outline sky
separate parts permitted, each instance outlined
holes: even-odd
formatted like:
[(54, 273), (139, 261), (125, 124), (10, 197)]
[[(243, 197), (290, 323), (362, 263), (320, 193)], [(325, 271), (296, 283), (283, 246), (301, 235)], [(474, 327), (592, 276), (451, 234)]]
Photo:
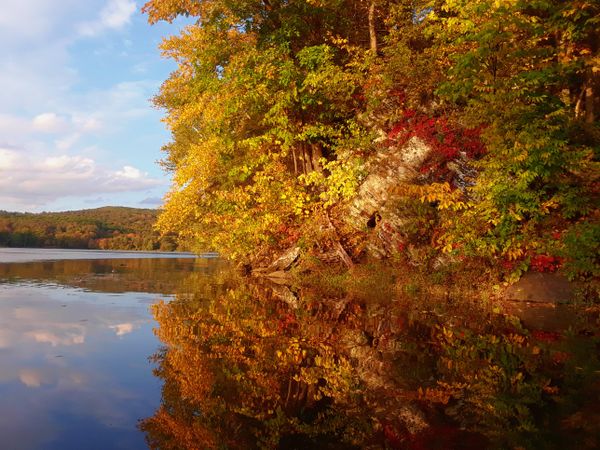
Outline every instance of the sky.
[(173, 62), (161, 57), (158, 46), (163, 36), (177, 33), (182, 23), (149, 25), (140, 10), (144, 0), (0, 0), (0, 210), (25, 212), (58, 211), (93, 208), (105, 205), (157, 208), (169, 186), (169, 175), (163, 172), (158, 162), (163, 156), (160, 148), (169, 141), (169, 134), (161, 120), (164, 112), (154, 108), (150, 100), (157, 93), (161, 83), (175, 67)]

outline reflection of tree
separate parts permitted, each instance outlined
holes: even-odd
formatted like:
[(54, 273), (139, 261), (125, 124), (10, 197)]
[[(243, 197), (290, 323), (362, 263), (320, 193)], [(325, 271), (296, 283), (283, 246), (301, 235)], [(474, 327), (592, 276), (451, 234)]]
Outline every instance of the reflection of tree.
[[(129, 291), (140, 292), (161, 293), (168, 295), (185, 290), (192, 291), (196, 289), (198, 282), (193, 280), (197, 278), (203, 279), (211, 276), (228, 264), (222, 260), (198, 258), (138, 258), (132, 259), (80, 260), (39, 261), (20, 263), (0, 263), (0, 280), (23, 279), (51, 282), (73, 286), (99, 292), (125, 292)], [(189, 274), (195, 275), (188, 282)]]
[(360, 421), (356, 379), (348, 360), (336, 354), (332, 346), (318, 338), (303, 335), (299, 317), (285, 304), (271, 297), (268, 291), (241, 284), (233, 288), (225, 289), (210, 298), (202, 294), (189, 297), (179, 296), (174, 302), (156, 304), (153, 311), (160, 328), (155, 331), (166, 347), (154, 357), (158, 365), (156, 373), (164, 381), (162, 405), (153, 416), (143, 421), (141, 425), (152, 448), (209, 448), (223, 446), (231, 448), (274, 447), (302, 448), (308, 446), (344, 448), (360, 443), (364, 422)]

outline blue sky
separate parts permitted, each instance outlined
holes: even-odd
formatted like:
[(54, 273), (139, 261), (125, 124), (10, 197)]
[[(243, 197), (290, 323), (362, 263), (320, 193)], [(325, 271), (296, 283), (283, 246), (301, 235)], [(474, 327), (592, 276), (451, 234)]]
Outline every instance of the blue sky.
[(154, 108), (150, 101), (162, 82), (174, 68), (173, 62), (161, 58), (157, 47), (163, 37), (177, 32), (181, 24), (160, 24), (149, 26), (140, 11), (143, 2), (130, 0), (0, 0), (0, 184), (0, 209), (12, 211), (53, 211), (79, 209), (110, 205), (141, 207), (157, 207), (169, 186), (169, 178), (156, 163), (162, 156), (160, 149), (170, 138), (160, 119), (164, 113)]

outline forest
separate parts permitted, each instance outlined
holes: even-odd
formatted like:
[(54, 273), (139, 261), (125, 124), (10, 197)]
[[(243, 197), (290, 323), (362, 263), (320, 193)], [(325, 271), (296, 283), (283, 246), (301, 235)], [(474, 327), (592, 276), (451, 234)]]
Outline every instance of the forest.
[(166, 235), (162, 237), (152, 228), (158, 214), (157, 210), (120, 207), (104, 207), (95, 209), (63, 212), (29, 213), (19, 213), (0, 211), (0, 246), (13, 247), (31, 247), (77, 249), (151, 250), (171, 251), (177, 249), (177, 245), (172, 237)]
[(162, 164), (174, 180), (156, 228), (199, 251), (218, 251), (243, 270), (239, 286), (214, 286), (220, 297), (212, 301), (200, 293), (153, 306), (164, 348), (156, 354), (157, 375), (165, 381), (162, 407), (141, 425), (152, 448), (251, 448), (397, 448), (401, 449), (500, 448), (599, 448), (600, 398), (600, 213), (598, 209), (600, 138), (600, 3), (582, 0), (150, 0), (142, 7), (151, 24), (183, 17), (189, 25), (161, 43), (162, 54), (178, 64), (153, 100), (171, 133)]
[(450, 0), (446, 1), (315, 0), (301, 1), (249, 0), (153, 0), (143, 6), (150, 23), (185, 16), (194, 23), (161, 43), (162, 54), (179, 64), (153, 101), (166, 112), (164, 120), (173, 135), (162, 164), (173, 174), (173, 185), (156, 226), (199, 250), (215, 250), (238, 261), (258, 267), (295, 245), (314, 258), (334, 252), (347, 267), (374, 253), (388, 257), (418, 252), (423, 259), (443, 257), (486, 261), (513, 278), (536, 266), (563, 268), (569, 277), (588, 279), (599, 274), (598, 156), (600, 149), (600, 4), (589, 1)]

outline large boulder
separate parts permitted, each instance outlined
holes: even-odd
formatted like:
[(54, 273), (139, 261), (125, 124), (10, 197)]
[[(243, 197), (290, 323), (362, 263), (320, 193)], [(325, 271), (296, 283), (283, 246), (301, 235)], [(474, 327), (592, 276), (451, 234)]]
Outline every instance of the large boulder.
[(402, 243), (402, 237), (399, 233), (407, 219), (398, 214), (397, 209), (393, 207), (394, 199), (400, 197), (398, 185), (414, 182), (419, 175), (419, 169), (431, 154), (432, 148), (423, 141), (417, 137), (412, 137), (402, 147), (384, 149), (368, 164), (366, 169), (369, 174), (359, 188), (358, 193), (348, 210), (347, 223), (357, 231), (366, 231), (372, 228), (375, 236), (369, 240), (367, 248), (372, 255), (379, 257), (387, 256)]
[(562, 275), (555, 273), (546, 273), (528, 272), (520, 280), (507, 288), (504, 293), (505, 309), (508, 313), (519, 318), (526, 327), (532, 329), (553, 332), (560, 332), (566, 330), (575, 321), (575, 312), (570, 305), (574, 299), (574, 292), (573, 285)]

